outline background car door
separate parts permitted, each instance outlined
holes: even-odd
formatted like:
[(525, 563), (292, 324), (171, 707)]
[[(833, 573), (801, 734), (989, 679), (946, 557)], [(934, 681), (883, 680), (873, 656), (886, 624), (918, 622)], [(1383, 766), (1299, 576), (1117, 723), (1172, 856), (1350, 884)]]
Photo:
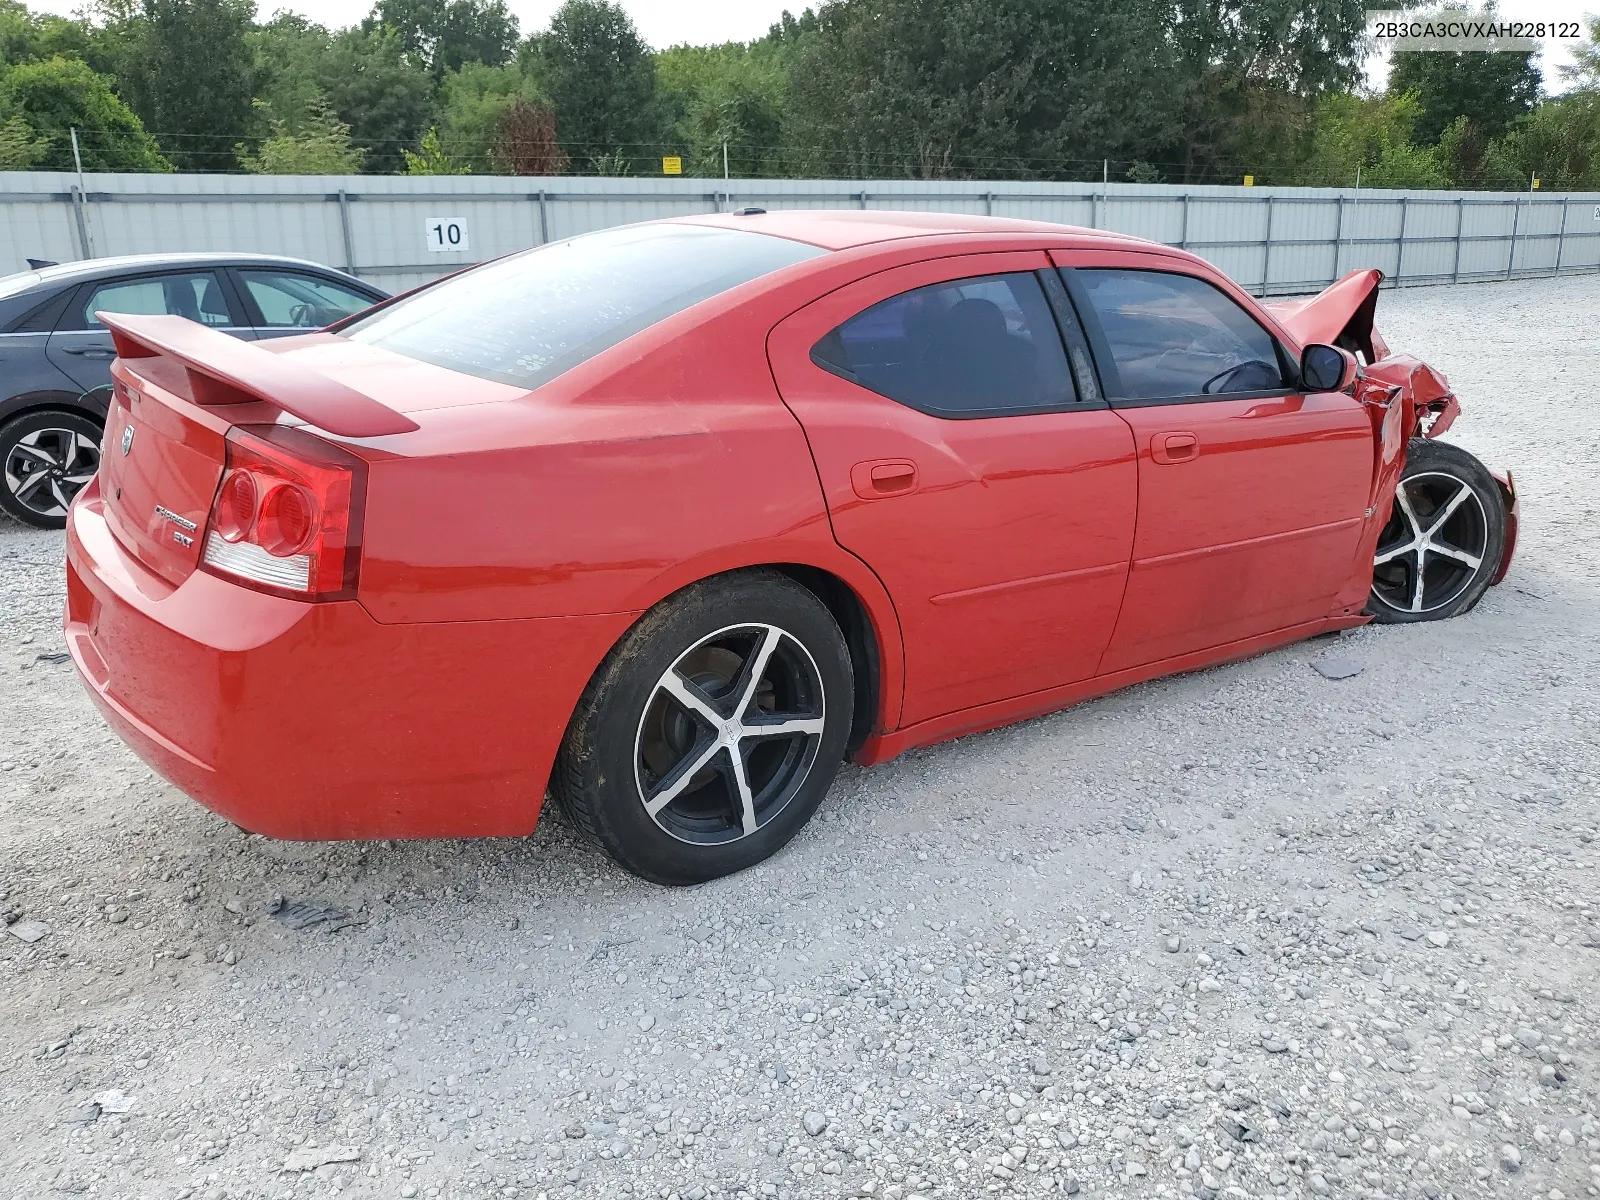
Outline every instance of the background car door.
[(1139, 509), (1130, 576), (1118, 623), (1100, 670), (1106, 674), (1328, 616), (1351, 571), (1368, 501), (1373, 458), (1371, 422), (1354, 398), (1338, 393), (1301, 393), (1293, 383), (1297, 372), (1271, 334), (1240, 302), (1211, 281), (1178, 271), (1173, 260), (1133, 254), (1093, 257), (1068, 253), (1057, 258), (1078, 267), (1062, 273), (1086, 327), (1111, 407), (1131, 426), (1138, 453)]
[(86, 392), (110, 385), (109, 365), (115, 354), (111, 334), (92, 315), (97, 311), (142, 314), (176, 314), (239, 337), (253, 338), (253, 334), (244, 324), (236, 303), (232, 302), (217, 271), (146, 273), (83, 284), (57, 323), (46, 347), (47, 358)]
[(838, 541), (878, 573), (894, 601), (904, 636), (906, 686), (900, 725), (1085, 678), (1092, 675), (1114, 627), (1132, 545), (1136, 472), (1129, 427), (1093, 393), (1080, 400), (1045, 291), (1057, 284), (1043, 252), (967, 255), (892, 269), (839, 289), (780, 323), (769, 338), (770, 358), (781, 395), (805, 426)]
[(277, 268), (239, 268), (233, 270), (250, 324), (258, 338), (270, 338), (300, 334), (319, 329), (370, 306), (382, 297), (364, 292), (347, 284), (310, 273)]

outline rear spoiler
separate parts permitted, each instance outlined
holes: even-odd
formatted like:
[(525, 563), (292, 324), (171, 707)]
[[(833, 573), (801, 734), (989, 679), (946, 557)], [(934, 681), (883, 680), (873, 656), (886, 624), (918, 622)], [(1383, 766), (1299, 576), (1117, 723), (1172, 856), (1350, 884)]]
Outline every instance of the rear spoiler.
[(241, 340), (176, 315), (135, 315), (95, 312), (95, 317), (111, 331), (118, 357), (129, 360), (165, 356), (181, 364), (187, 373), (194, 402), (205, 407), (263, 401), (330, 433), (351, 437), (368, 437), (417, 431), (418, 424), (369, 396), (250, 341)]

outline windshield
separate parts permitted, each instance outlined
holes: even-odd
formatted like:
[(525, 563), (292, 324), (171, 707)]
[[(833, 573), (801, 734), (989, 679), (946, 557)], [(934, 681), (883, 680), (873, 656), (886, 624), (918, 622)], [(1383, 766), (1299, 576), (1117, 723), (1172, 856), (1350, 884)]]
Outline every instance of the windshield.
[(689, 225), (649, 224), (610, 229), (539, 248), (468, 271), (337, 330), (349, 338), (467, 374), (532, 389), (628, 337), (704, 299), (781, 268), (826, 253), (818, 247), (757, 233)]

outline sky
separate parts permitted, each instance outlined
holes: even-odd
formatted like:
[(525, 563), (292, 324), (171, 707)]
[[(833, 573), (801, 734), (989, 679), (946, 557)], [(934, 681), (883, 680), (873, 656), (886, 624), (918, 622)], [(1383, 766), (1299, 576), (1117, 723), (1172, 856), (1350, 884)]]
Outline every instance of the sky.
[[(621, 0), (645, 40), (656, 49), (679, 44), (712, 44), (730, 41), (748, 41), (763, 36), (786, 7), (797, 12), (807, 6), (807, 0)], [(263, 18), (280, 9), (297, 12), (332, 28), (358, 23), (372, 8), (372, 0), (256, 0)], [(1586, 11), (1600, 11), (1600, 0), (1499, 0), (1497, 10), (1506, 20), (1583, 21)], [(545, 28), (561, 0), (509, 0), (509, 6), (519, 19), (523, 35)], [(1564, 87), (1555, 67), (1571, 58), (1564, 48), (1548, 46), (1540, 61), (1547, 93), (1557, 93)], [(25, 0), (31, 9), (70, 16), (82, 6), (82, 0)], [(1367, 64), (1368, 83), (1381, 88), (1387, 73), (1387, 63), (1377, 58)], [(1401, 7), (1397, 0), (1368, 0), (1372, 8)]]

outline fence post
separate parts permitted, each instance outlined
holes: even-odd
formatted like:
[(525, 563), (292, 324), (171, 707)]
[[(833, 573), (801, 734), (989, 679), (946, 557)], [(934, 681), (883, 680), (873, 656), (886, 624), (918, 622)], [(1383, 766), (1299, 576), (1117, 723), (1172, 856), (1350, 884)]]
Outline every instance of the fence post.
[(1337, 281), (1340, 277), (1340, 262), (1342, 251), (1343, 230), (1345, 213), (1345, 198), (1341, 192), (1337, 198), (1337, 215), (1336, 222), (1335, 255), (1333, 263), (1333, 281)]
[(1456, 200), (1457, 214), (1457, 222), (1454, 245), (1454, 259), (1452, 273), (1452, 283), (1459, 283), (1460, 265), (1464, 224), (1464, 197), (1458, 196)]
[(988, 191), (984, 197), (986, 206), (985, 213), (986, 216), (993, 216), (993, 207), (994, 193)]
[(1186, 193), (1181, 197), (1182, 203), (1182, 210), (1179, 248), (1187, 249), (1190, 208), (1190, 195)]
[(541, 189), (537, 194), (540, 230), (540, 244), (547, 244), (549, 240), (549, 235), (546, 191)]
[(349, 210), (349, 202), (346, 190), (341, 188), (337, 194), (340, 215), (346, 270), (351, 276), (356, 274), (352, 229)]
[(1099, 194), (1091, 191), (1091, 228), (1095, 229), (1099, 229)]
[(1568, 198), (1564, 198), (1562, 202), (1562, 214), (1558, 240), (1557, 252), (1551, 275), (1558, 275), (1561, 268), (1564, 248), (1564, 240), (1568, 217), (1570, 202)]
[(1400, 286), (1403, 276), (1403, 258), (1405, 246), (1407, 227), (1408, 205), (1409, 197), (1401, 196), (1401, 215), (1399, 235), (1397, 239), (1397, 259), (1394, 283), (1396, 287)]
[(1261, 295), (1266, 296), (1270, 279), (1270, 264), (1273, 236), (1274, 196), (1268, 195), (1265, 200), (1267, 210), (1263, 265), (1263, 274), (1261, 286)]
[(1510, 280), (1513, 274), (1515, 254), (1520, 226), (1520, 217), (1523, 206), (1520, 198), (1513, 201), (1514, 209), (1513, 227), (1505, 279)]
[(71, 185), (69, 193), (74, 211), (75, 222), (81, 256), (84, 260), (92, 257), (89, 245), (89, 240), (85, 215), (85, 200), (83, 191), (76, 185)]
[(864, 211), (867, 207), (867, 193), (863, 191), (856, 194), (856, 198), (858, 202), (858, 207)]

